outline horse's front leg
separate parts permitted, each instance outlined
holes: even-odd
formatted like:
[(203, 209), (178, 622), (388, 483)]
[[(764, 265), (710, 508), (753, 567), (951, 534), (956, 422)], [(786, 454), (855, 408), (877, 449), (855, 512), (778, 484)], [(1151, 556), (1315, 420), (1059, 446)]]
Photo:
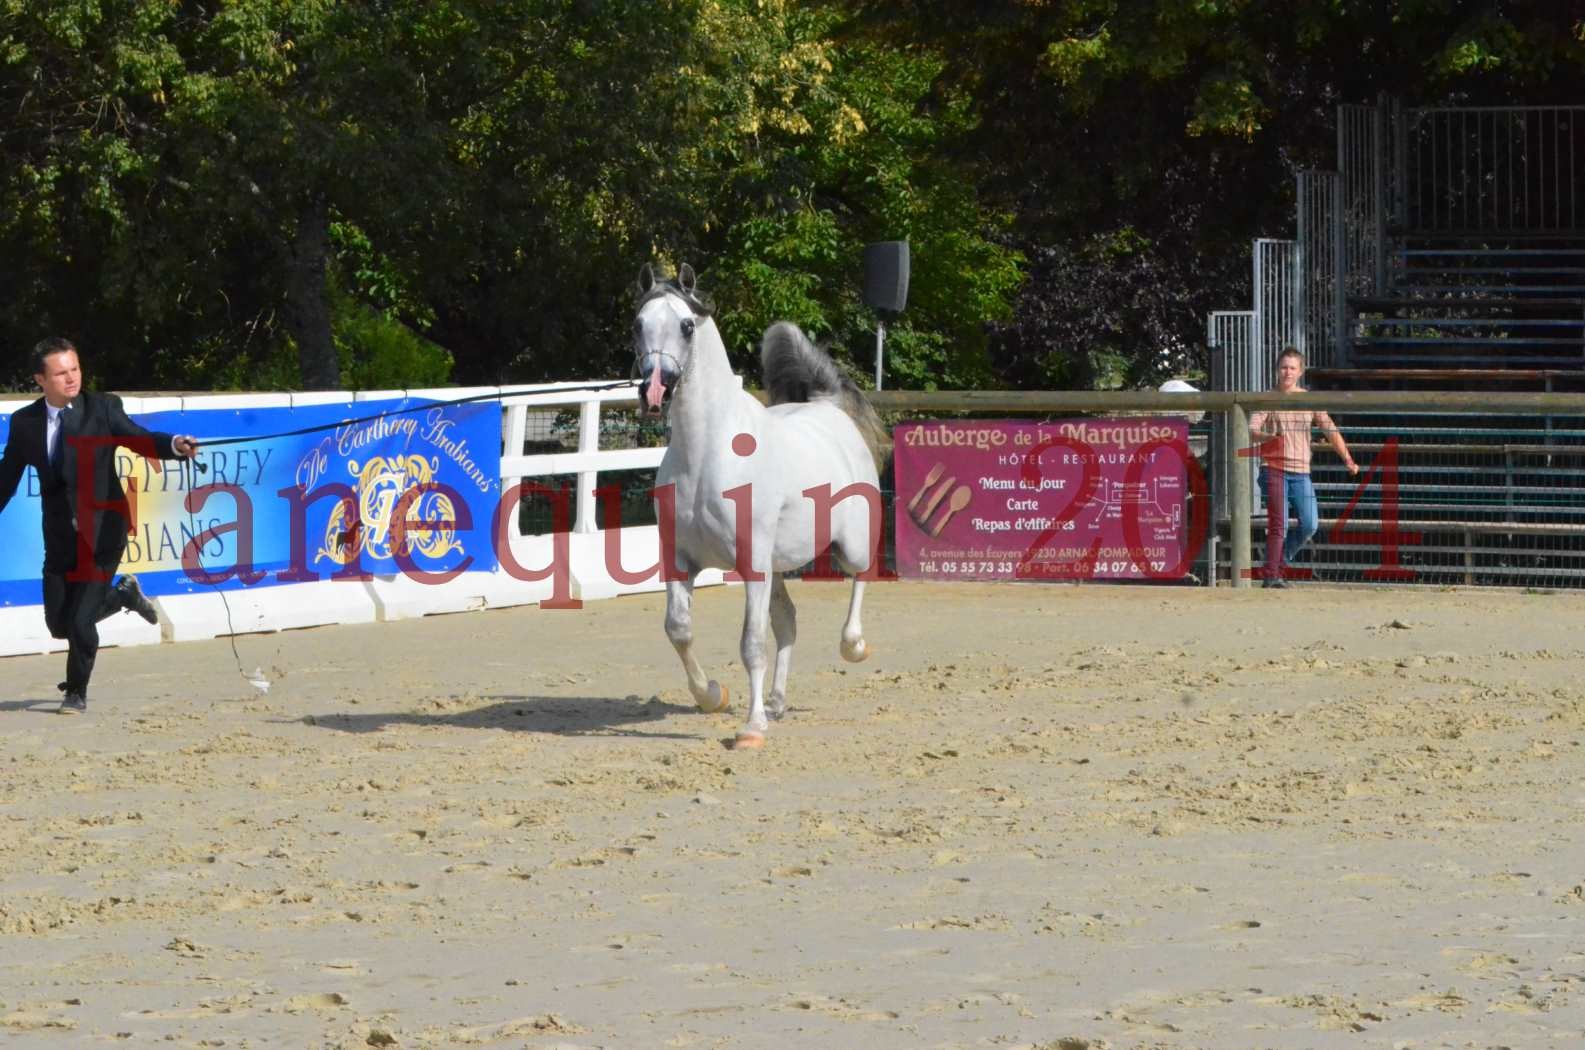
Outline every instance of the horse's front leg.
[(772, 591), (771, 574), (759, 571), (760, 579), (745, 581), (745, 612), (741, 642), (741, 657), (749, 676), (750, 705), (747, 723), (737, 734), (734, 743), (735, 748), (753, 748), (763, 746), (765, 733), (768, 728), (764, 697), (764, 686), (767, 662), (766, 655), (766, 630), (768, 626)]
[(690, 571), (685, 578), (667, 580), (667, 600), (665, 630), (681, 660), (687, 677), (690, 692), (698, 708), (708, 714), (725, 710), (729, 704), (728, 688), (713, 680), (708, 680), (692, 650), (691, 607), (696, 573)]

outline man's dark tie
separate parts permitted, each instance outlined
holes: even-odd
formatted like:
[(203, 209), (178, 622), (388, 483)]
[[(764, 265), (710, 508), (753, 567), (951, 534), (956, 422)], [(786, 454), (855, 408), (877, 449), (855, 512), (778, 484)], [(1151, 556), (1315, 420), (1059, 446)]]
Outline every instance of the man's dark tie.
[(57, 415), (55, 441), (54, 446), (50, 453), (50, 464), (57, 474), (61, 471), (63, 463), (67, 437), (67, 425), (68, 415), (73, 409), (72, 403), (68, 403)]

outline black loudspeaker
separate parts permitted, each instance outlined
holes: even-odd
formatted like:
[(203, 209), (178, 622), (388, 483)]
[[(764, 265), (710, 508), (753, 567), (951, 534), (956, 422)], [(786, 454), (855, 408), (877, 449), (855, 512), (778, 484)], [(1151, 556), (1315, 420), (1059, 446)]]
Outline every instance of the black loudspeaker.
[(898, 314), (905, 308), (909, 282), (910, 260), (908, 241), (886, 241), (869, 244), (864, 251), (864, 303), (877, 311)]

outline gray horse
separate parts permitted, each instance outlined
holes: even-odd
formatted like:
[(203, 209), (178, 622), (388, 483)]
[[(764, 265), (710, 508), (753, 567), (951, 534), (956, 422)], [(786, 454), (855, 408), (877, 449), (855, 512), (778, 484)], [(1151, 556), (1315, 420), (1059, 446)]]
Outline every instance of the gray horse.
[[(665, 630), (681, 658), (694, 701), (706, 713), (727, 708), (728, 688), (705, 675), (692, 651), (691, 601), (696, 574), (703, 569), (737, 570), (744, 578), (745, 608), (740, 654), (749, 676), (750, 712), (733, 745), (739, 748), (763, 747), (769, 720), (783, 715), (797, 617), (781, 573), (804, 566), (829, 550), (840, 569), (855, 577), (839, 649), (845, 660), (858, 663), (868, 655), (860, 618), (865, 580), (877, 563), (882, 511), (877, 474), (886, 435), (877, 415), (857, 387), (793, 324), (781, 321), (767, 329), (762, 342), (762, 367), (769, 408), (743, 389), (734, 376), (709, 307), (696, 295), (694, 271), (684, 264), (676, 281), (658, 281), (648, 266), (643, 270), (633, 336), (645, 410), (668, 417), (670, 441), (657, 476), (658, 513), (675, 517), (675, 571), (668, 571)], [(769, 696), (765, 694), (767, 624), (775, 636), (776, 654)]]

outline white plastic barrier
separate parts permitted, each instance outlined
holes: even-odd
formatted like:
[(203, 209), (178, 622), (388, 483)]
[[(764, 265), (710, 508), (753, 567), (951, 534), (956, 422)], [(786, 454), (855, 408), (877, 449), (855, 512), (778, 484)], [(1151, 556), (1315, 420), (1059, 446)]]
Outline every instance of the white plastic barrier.
[[(522, 482), (553, 475), (576, 474), (571, 533), (559, 538), (566, 554), (558, 554), (558, 536), (521, 534), (519, 514), (507, 512), (506, 547), (498, 561), (510, 556), (523, 572), (539, 575), (559, 559), (566, 569), (560, 585), (569, 599), (583, 601), (664, 588), (658, 573), (638, 583), (618, 581), (608, 568), (606, 534), (597, 528), (595, 492), (601, 472), (658, 467), (664, 448), (603, 450), (599, 446), (601, 413), (606, 406), (636, 402), (636, 387), (591, 391), (587, 381), (523, 386), (384, 391), (123, 398), (129, 415), (160, 411), (235, 409), (333, 404), (352, 404), (409, 396), (444, 401), (477, 396), (499, 396), (502, 409), (501, 494)], [(160, 622), (152, 626), (135, 616), (114, 616), (100, 624), (101, 644), (106, 647), (214, 638), (222, 635), (282, 630), (336, 623), (356, 623), (547, 602), (557, 597), (558, 583), (554, 572), (542, 580), (523, 580), (499, 563), (493, 571), (464, 572), (446, 583), (427, 583), (400, 575), (378, 575), (366, 581), (327, 581), (236, 588), (154, 598)], [(0, 607), (0, 656), (46, 653), (63, 649), (66, 643), (48, 636), (40, 606)], [(523, 455), (531, 414), (563, 411), (576, 405), (580, 415), (576, 451)], [(654, 525), (622, 528), (617, 554), (623, 573), (637, 573), (659, 561), (659, 532)], [(700, 574), (699, 586), (722, 583), (720, 571)], [(0, 414), (9, 414), (28, 400), (0, 401)]]

